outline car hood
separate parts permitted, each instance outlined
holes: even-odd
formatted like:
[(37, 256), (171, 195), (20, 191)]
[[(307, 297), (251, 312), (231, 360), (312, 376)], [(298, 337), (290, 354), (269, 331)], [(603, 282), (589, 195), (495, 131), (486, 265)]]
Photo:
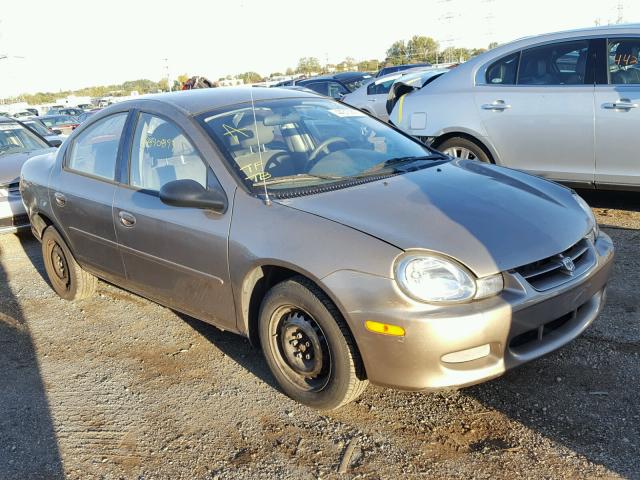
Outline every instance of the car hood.
[(43, 148), (45, 149), (40, 149), (24, 152), (0, 155), (0, 185), (16, 182), (19, 178), (22, 165), (30, 158), (39, 155), (48, 153), (57, 150), (54, 148)]
[(465, 265), (480, 277), (511, 269), (564, 251), (588, 233), (591, 221), (574, 199), (571, 190), (546, 180), (513, 170), (473, 161), (455, 160), (435, 166), (348, 188), (277, 201), (291, 207), (338, 222), (378, 238), (403, 250), (417, 248), (430, 250), (452, 257)]

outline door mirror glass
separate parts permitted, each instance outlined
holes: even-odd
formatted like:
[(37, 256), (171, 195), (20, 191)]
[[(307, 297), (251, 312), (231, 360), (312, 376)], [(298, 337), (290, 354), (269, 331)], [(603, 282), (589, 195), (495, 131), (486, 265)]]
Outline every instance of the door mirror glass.
[(48, 143), (53, 147), (60, 147), (62, 143), (62, 141), (58, 139), (52, 139), (54, 140), (49, 140)]
[(206, 189), (197, 181), (189, 179), (169, 181), (161, 187), (159, 194), (160, 200), (165, 204), (178, 207), (186, 207), (207, 209), (222, 213), (226, 210), (227, 204), (226, 196), (222, 188), (217, 185)]

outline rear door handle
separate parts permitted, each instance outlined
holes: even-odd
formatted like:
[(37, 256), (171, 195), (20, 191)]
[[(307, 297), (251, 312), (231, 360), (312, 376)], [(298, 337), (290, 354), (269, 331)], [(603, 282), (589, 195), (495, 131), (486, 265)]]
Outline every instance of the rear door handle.
[(603, 108), (607, 109), (628, 110), (634, 108), (638, 108), (639, 105), (630, 101), (629, 99), (621, 99), (616, 102), (610, 103), (604, 103)]
[(66, 199), (65, 195), (59, 192), (55, 192), (54, 194), (54, 198), (57, 205), (61, 207), (64, 207), (66, 204)]
[(120, 211), (119, 214), (120, 221), (122, 225), (129, 228), (134, 226), (136, 222), (136, 218), (131, 214), (125, 211)]
[(481, 105), (481, 108), (485, 110), (497, 111), (501, 111), (512, 108), (511, 107), (511, 105), (507, 104), (502, 100), (497, 100), (491, 103)]

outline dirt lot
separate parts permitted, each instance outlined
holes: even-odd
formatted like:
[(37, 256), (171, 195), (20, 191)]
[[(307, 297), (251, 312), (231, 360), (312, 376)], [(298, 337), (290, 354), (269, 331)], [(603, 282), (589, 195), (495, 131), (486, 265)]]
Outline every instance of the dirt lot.
[[(294, 403), (278, 391), (259, 353), (244, 340), (103, 283), (96, 298), (74, 304), (58, 299), (44, 280), (39, 244), (28, 235), (0, 237), (0, 478), (250, 478), (459, 478), (640, 478), (640, 255), (640, 195), (584, 193), (617, 246), (617, 260), (606, 309), (595, 325), (569, 346), (491, 382), (461, 391), (431, 394), (400, 392), (371, 387), (359, 401), (326, 416)], [(336, 473), (349, 442), (356, 444), (346, 475)]]

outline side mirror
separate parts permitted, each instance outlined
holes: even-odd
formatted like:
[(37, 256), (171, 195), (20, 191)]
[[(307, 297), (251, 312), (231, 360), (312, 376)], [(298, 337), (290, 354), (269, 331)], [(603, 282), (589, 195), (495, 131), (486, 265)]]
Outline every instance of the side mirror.
[(221, 187), (217, 186), (206, 190), (200, 183), (190, 179), (183, 179), (169, 182), (162, 186), (159, 193), (160, 200), (165, 204), (178, 207), (186, 207), (206, 209), (212, 210), (219, 213), (225, 213), (227, 206), (227, 199), (225, 194)]
[(62, 140), (58, 139), (52, 139), (54, 140), (49, 140), (48, 142), (52, 147), (56, 147), (56, 148), (61, 146), (62, 144)]
[(52, 129), (51, 131), (53, 134), (60, 135), (63, 133), (61, 130), (57, 129)]

